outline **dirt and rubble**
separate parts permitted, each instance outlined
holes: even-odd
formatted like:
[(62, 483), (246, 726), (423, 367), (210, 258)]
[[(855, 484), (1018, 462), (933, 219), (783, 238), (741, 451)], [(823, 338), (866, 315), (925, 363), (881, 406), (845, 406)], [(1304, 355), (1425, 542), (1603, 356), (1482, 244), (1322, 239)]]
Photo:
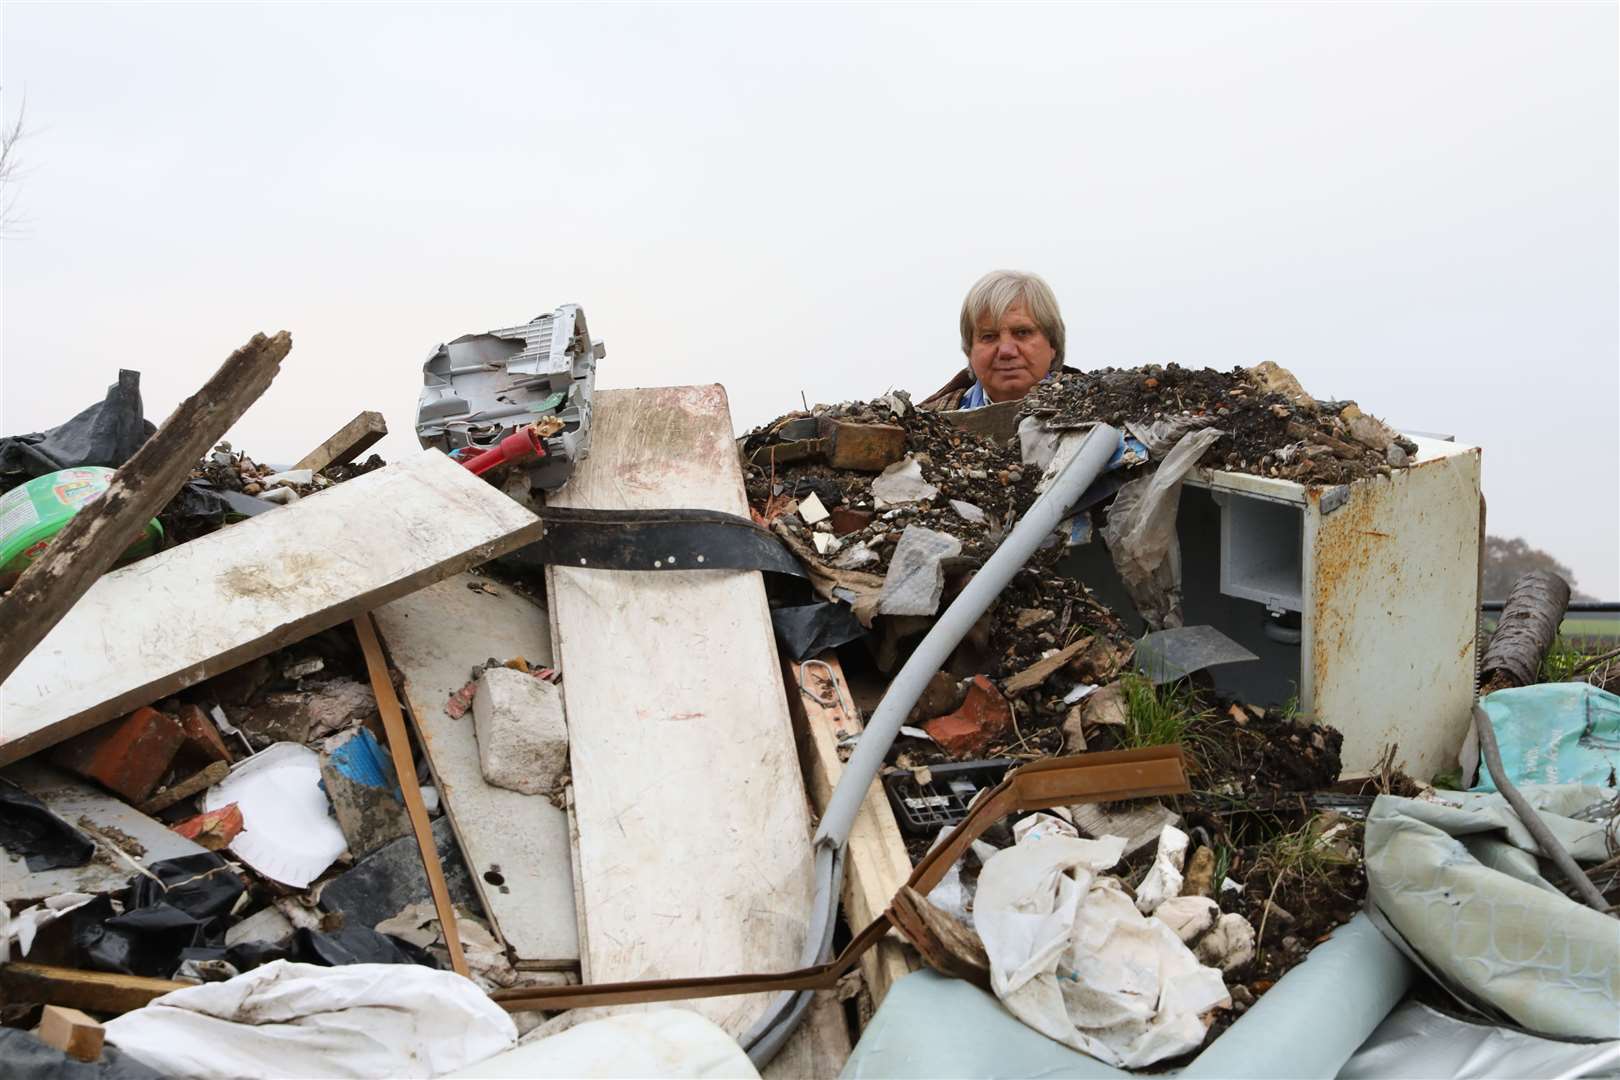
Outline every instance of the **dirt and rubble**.
[(1064, 372), (1037, 386), (1025, 400), (1021, 415), (1036, 417), (1053, 430), (1100, 422), (1123, 428), (1157, 425), (1217, 426), (1224, 434), (1206, 451), (1200, 463), (1210, 467), (1319, 485), (1344, 484), (1406, 466), (1417, 446), (1349, 401), (1330, 402), (1313, 400), (1286, 371), (1273, 365), (1225, 372), (1168, 364), (1126, 369), (1105, 368), (1081, 373)]

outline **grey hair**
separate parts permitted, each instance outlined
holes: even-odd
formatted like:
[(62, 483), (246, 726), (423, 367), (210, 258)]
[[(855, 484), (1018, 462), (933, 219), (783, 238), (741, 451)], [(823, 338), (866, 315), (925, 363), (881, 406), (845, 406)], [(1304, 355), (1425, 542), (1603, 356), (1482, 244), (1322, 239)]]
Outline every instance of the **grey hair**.
[(1021, 302), (1054, 349), (1054, 369), (1063, 363), (1065, 354), (1065, 328), (1056, 298), (1050, 286), (1035, 273), (997, 269), (985, 275), (969, 289), (962, 306), (960, 320), (962, 348), (965, 355), (970, 355), (977, 322), (987, 316), (997, 323), (1013, 304)]

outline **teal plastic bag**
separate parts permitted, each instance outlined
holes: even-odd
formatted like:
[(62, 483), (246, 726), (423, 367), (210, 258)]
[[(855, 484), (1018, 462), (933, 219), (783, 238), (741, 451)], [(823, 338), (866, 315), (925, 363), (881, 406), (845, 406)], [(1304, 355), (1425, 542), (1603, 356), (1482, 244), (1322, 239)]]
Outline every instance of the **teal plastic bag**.
[[(1565, 681), (1497, 691), (1481, 700), (1494, 728), (1507, 776), (1516, 785), (1532, 783), (1557, 784), (1584, 783), (1614, 789), (1620, 769), (1620, 697), (1585, 683)], [(1482, 760), (1474, 791), (1492, 792), (1497, 789)]]

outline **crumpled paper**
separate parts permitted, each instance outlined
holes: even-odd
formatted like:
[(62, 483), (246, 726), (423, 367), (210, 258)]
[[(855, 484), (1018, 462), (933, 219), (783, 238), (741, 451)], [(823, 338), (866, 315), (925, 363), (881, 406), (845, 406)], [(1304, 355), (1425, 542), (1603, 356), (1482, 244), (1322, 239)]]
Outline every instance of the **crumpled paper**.
[(1202, 965), (1167, 923), (1141, 914), (1117, 878), (1098, 876), (1120, 859), (1126, 841), (1117, 836), (1085, 841), (1041, 829), (988, 860), (980, 875), (974, 909), (976, 927), (990, 959), (992, 988), (1015, 1017), (1049, 1037), (1117, 1067), (1138, 1068), (1198, 1048), (1208, 1031), (1203, 1015), (1230, 1002), (1220, 971)]
[(1176, 527), (1182, 481), (1222, 432), (1214, 428), (1204, 428), (1184, 434), (1153, 473), (1122, 485), (1111, 506), (1102, 535), (1127, 591), (1150, 630), (1182, 626), (1180, 553)]

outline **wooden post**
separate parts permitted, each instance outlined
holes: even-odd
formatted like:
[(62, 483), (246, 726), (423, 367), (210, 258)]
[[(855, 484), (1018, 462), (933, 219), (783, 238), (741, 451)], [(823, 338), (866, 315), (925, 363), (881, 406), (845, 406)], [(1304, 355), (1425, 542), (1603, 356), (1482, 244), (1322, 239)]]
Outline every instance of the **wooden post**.
[[(800, 663), (783, 659), (784, 677), (807, 787), (818, 813), (823, 812), (845, 768), (837, 750), (840, 737), (859, 733), (863, 726), (836, 656), (830, 654), (824, 659)], [(857, 816), (848, 841), (842, 902), (846, 919), (853, 931), (859, 931), (884, 911), (912, 873), (910, 860), (891, 808), (879, 782), (874, 782)], [(860, 969), (875, 1009), (893, 984), (918, 967), (903, 941), (888, 936), (861, 957)]]
[(319, 472), (331, 466), (348, 463), (389, 433), (382, 413), (371, 411), (361, 413), (294, 465), (293, 469), (310, 469)]
[(291, 336), (284, 330), (271, 338), (259, 333), (232, 354), (200, 390), (185, 400), (129, 461), (117, 470), (104, 494), (80, 510), (24, 572), (8, 594), (0, 599), (0, 682), (4, 680), (134, 540), (149, 519), (163, 507), (184, 484), (197, 460), (210, 449), (265, 391), (291, 347)]

